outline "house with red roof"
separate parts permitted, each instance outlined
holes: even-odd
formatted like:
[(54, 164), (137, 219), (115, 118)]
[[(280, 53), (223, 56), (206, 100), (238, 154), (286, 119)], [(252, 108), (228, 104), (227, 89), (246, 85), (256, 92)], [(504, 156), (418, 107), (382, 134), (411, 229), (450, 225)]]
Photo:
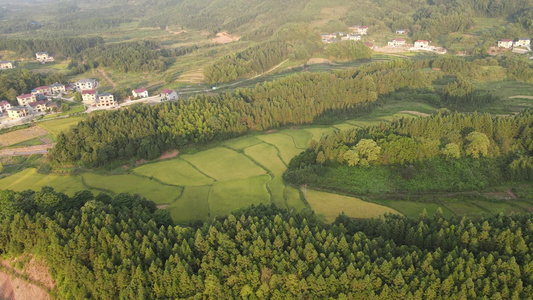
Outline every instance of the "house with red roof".
[(24, 94), (16, 97), (17, 100), (20, 106), (27, 106), (31, 103), (37, 101), (36, 96), (37, 95), (31, 94)]
[(166, 101), (173, 101), (178, 99), (178, 96), (176, 91), (168, 89), (165, 89), (161, 91), (160, 96), (160, 100), (161, 102)]
[(0, 101), (0, 113), (6, 113), (11, 107), (10, 103), (7, 101)]
[(30, 107), (33, 112), (42, 112), (46, 111), (46, 102), (48, 101), (41, 100), (39, 101), (33, 102), (29, 104)]
[(38, 94), (43, 95), (47, 95), (52, 94), (51, 88), (47, 86), (40, 86), (42, 87), (38, 87), (31, 90), (31, 94), (36, 95)]
[(97, 91), (95, 90), (84, 90), (81, 92), (83, 104), (84, 103), (87, 104), (93, 104), (96, 102), (97, 96)]
[(139, 89), (132, 90), (132, 94), (134, 98), (147, 98), (149, 95), (147, 90), (143, 88)]

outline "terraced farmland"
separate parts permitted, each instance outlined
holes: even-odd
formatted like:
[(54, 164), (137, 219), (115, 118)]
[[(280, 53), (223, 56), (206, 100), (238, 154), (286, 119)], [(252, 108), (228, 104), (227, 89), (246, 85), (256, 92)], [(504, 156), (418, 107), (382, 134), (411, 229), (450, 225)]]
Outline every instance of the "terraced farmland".
[[(323, 215), (326, 221), (332, 221), (341, 212), (356, 218), (366, 218), (375, 217), (385, 213), (399, 213), (415, 218), (425, 209), (428, 215), (433, 215), (440, 208), (445, 217), (477, 216), (501, 212), (508, 213), (527, 211), (533, 211), (533, 203), (526, 201), (489, 202), (480, 200), (466, 200), (444, 199), (434, 202), (420, 202), (400, 200), (374, 200), (367, 202), (356, 198), (309, 190), (304, 191), (284, 184), (281, 177), (291, 159), (305, 149), (312, 139), (318, 140), (323, 135), (341, 129), (365, 126), (395, 119), (405, 115), (416, 117), (414, 113), (403, 113), (400, 107), (396, 107), (385, 113), (386, 108), (379, 108), (370, 116), (347, 121), (343, 123), (329, 126), (311, 126), (279, 130), (268, 133), (255, 133), (222, 142), (220, 146), (192, 154), (182, 154), (172, 159), (150, 162), (132, 169), (126, 174), (105, 176), (92, 173), (71, 176), (49, 175), (39, 174), (33, 167), (0, 179), (0, 187), (19, 191), (29, 189), (38, 189), (47, 185), (70, 195), (79, 190), (88, 189), (96, 194), (102, 191), (113, 193), (138, 193), (155, 202), (162, 208), (168, 209), (173, 219), (178, 223), (183, 224), (210, 219), (253, 204), (272, 203), (280, 207), (298, 211), (313, 209), (318, 215)], [(40, 124), (48, 131), (56, 134), (61, 128), (68, 127), (75, 119), (69, 117)], [(421, 111), (430, 112), (429, 107), (423, 106)]]

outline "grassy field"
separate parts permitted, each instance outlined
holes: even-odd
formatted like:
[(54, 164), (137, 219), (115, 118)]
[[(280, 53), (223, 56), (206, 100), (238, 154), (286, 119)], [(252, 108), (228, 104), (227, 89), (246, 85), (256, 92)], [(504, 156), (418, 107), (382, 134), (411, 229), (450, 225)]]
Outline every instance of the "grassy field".
[(266, 182), (271, 178), (267, 175), (262, 175), (260, 176), (250, 177), (242, 179), (232, 180), (223, 182), (219, 182), (214, 185), (209, 196), (209, 202), (210, 212), (212, 217), (225, 215), (235, 210), (255, 204), (265, 203), (266, 204), (270, 203), (270, 196), (266, 187)]
[(378, 217), (387, 213), (398, 213), (397, 211), (388, 207), (364, 201), (356, 198), (307, 189), (305, 195), (307, 201), (316, 214), (323, 216), (327, 222), (333, 222), (339, 214), (343, 213), (350, 217), (360, 219)]
[(226, 148), (219, 147), (203, 151), (193, 155), (184, 155), (180, 157), (193, 165), (201, 171), (201, 172), (218, 181), (224, 181), (236, 179), (247, 178), (259, 175), (266, 174), (265, 170), (255, 164), (243, 155)]
[(54, 187), (56, 191), (65, 193), (72, 196), (76, 192), (81, 190), (88, 189), (83, 184), (80, 176), (56, 175), (49, 175), (39, 174), (35, 168), (29, 168), (7, 177), (0, 179), (0, 187), (3, 189), (8, 189), (17, 191), (21, 191), (29, 189), (35, 190), (39, 190), (44, 186), (50, 186)]
[(86, 118), (86, 116), (82, 115), (80, 116), (76, 116), (64, 118), (57, 119), (43, 122), (40, 122), (38, 126), (43, 128), (47, 131), (55, 136), (56, 136), (62, 131), (64, 131), (75, 125)]
[(213, 183), (215, 180), (203, 174), (186, 161), (179, 159), (174, 159), (172, 160), (147, 164), (134, 169), (134, 174), (137, 174), (158, 180), (169, 185), (184, 186), (198, 186), (209, 185)]
[[(233, 210), (259, 203), (273, 203), (280, 207), (298, 210), (312, 209), (330, 222), (343, 210), (347, 215), (358, 218), (377, 216), (386, 212), (397, 212), (416, 219), (425, 208), (428, 215), (433, 215), (440, 207), (445, 217), (478, 216), (499, 213), (533, 211), (533, 203), (526, 201), (498, 201), (439, 199), (431, 202), (419, 202), (404, 200), (373, 200), (366, 202), (355, 198), (307, 190), (307, 200), (301, 199), (301, 189), (284, 185), (281, 177), (291, 159), (305, 149), (312, 139), (318, 140), (323, 135), (337, 130), (378, 124), (404, 117), (415, 117), (436, 112), (436, 108), (426, 104), (413, 101), (390, 101), (377, 107), (367, 116), (332, 125), (295, 127), (271, 133), (255, 133), (222, 142), (220, 146), (197, 152), (180, 153), (178, 157), (162, 161), (155, 161), (136, 167), (126, 174), (105, 176), (91, 173), (73, 176), (45, 175), (37, 173), (34, 167), (1, 179), (0, 186), (20, 191), (30, 188), (40, 189), (43, 185), (50, 185), (63, 192), (70, 194), (78, 190), (89, 189), (95, 192), (108, 191), (115, 194), (125, 192), (142, 194), (168, 210), (176, 223), (185, 224), (199, 220), (204, 221), (213, 217), (226, 214)], [(39, 123), (39, 127), (46, 129), (50, 136), (68, 128), (85, 117), (80, 116)], [(523, 189), (515, 191), (521, 198), (532, 191)], [(14, 166), (7, 166), (11, 173), (19, 171)], [(39, 142), (33, 138), (22, 142), (27, 143)]]
[(82, 175), (84, 185), (99, 190), (110, 191), (116, 194), (121, 193), (138, 193), (158, 204), (168, 204), (172, 203), (181, 195), (183, 188), (175, 186), (164, 185), (156, 181), (133, 175), (119, 175), (105, 176), (92, 173), (86, 173)]
[(173, 203), (168, 206), (171, 216), (175, 221), (184, 224), (199, 220), (207, 220), (209, 217), (209, 203), (208, 199), (211, 187), (212, 186), (187, 186), (183, 191), (182, 195)]

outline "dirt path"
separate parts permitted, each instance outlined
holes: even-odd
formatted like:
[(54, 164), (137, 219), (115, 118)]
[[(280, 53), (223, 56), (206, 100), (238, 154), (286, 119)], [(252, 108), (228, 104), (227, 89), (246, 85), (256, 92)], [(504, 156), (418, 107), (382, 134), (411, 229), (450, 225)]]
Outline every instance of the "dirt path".
[(16, 148), (10, 149), (0, 150), (0, 156), (20, 156), (36, 154), (45, 154), (49, 151), (47, 150), (54, 147), (55, 143), (52, 144), (38, 145), (21, 148)]
[[(262, 73), (250, 78), (245, 79), (223, 86), (218, 87), (217, 90), (218, 90), (234, 86), (240, 84), (244, 82), (250, 81), (269, 73), (275, 70), (289, 60), (288, 58), (277, 65), (270, 69)], [(207, 90), (203, 90), (186, 92), (180, 93), (183, 94), (193, 94), (212, 91), (212, 89), (205, 89)]]
[(113, 82), (109, 76), (102, 70), (97, 68), (96, 70), (99, 72), (102, 77), (104, 77), (107, 82), (113, 86), (113, 89), (116, 89), (117, 86), (115, 82)]
[(520, 95), (516, 95), (514, 96), (510, 96), (509, 99), (521, 98), (524, 99), (533, 99), (533, 96)]
[[(0, 264), (11, 272), (11, 274), (3, 270), (0, 273), (0, 299), (18, 300), (21, 299), (44, 300), (50, 299), (49, 291), (53, 289), (56, 284), (50, 275), (49, 268), (45, 265), (44, 261), (38, 261), (32, 257), (22, 257), (12, 260), (14, 261), (20, 259), (25, 260), (29, 258), (29, 261), (24, 262), (24, 270), (13, 269), (10, 263), (13, 261), (1, 260)], [(19, 277), (20, 276), (28, 278), (28, 280), (25, 280)]]

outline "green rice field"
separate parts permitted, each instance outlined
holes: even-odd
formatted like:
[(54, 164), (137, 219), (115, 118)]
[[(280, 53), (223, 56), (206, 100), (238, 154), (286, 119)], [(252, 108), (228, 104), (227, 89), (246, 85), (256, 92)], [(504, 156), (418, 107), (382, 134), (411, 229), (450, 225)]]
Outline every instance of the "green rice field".
[[(282, 180), (282, 175), (291, 159), (306, 149), (312, 139), (319, 140), (323, 135), (339, 130), (367, 126), (404, 117), (414, 117), (434, 112), (435, 108), (423, 103), (405, 102), (400, 106), (396, 102), (377, 108), (369, 115), (333, 125), (295, 127), (266, 133), (254, 133), (222, 142), (216, 147), (197, 152), (193, 149), (174, 158), (149, 162), (131, 169), (120, 175), (101, 175), (93, 173), (84, 173), (80, 175), (46, 175), (38, 173), (35, 168), (29, 168), (0, 179), (0, 187), (20, 191), (28, 189), (37, 189), (49, 185), (61, 192), (71, 195), (80, 190), (87, 189), (94, 193), (105, 192), (113, 194), (124, 193), (140, 194), (153, 201), (161, 208), (168, 209), (173, 219), (181, 225), (211, 219), (254, 204), (272, 203), (280, 207), (297, 211), (312, 210), (330, 223), (342, 212), (351, 217), (358, 218), (377, 217), (386, 213), (398, 213), (417, 218), (425, 209), (428, 215), (433, 215), (440, 209), (445, 217), (478, 216), (529, 211), (533, 211), (533, 201), (497, 201), (442, 199), (431, 202), (421, 202), (402, 200), (379, 200), (364, 201), (358, 198), (288, 186)], [(72, 117), (44, 122), (38, 124), (54, 135), (80, 121), (84, 117)]]

